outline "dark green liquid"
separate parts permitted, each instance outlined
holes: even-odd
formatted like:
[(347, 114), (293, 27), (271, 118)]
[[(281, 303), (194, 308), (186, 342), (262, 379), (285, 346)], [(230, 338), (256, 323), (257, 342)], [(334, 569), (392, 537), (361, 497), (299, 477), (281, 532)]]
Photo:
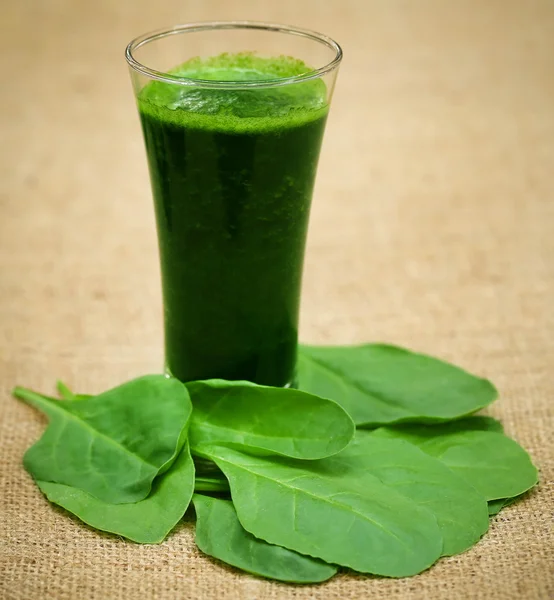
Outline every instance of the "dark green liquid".
[[(310, 203), (327, 110), (324, 84), (318, 80), (281, 87), (238, 91), (191, 88), (158, 82), (148, 83), (139, 96), (139, 106), (149, 162), (155, 205), (161, 261), (165, 322), (166, 365), (173, 375), (184, 381), (212, 378), (249, 381), (276, 386), (286, 385), (294, 379), (301, 277)], [(305, 69), (301, 62), (286, 59), (266, 60), (240, 54), (187, 63), (174, 72), (201, 79), (266, 79), (275, 74), (275, 69)]]

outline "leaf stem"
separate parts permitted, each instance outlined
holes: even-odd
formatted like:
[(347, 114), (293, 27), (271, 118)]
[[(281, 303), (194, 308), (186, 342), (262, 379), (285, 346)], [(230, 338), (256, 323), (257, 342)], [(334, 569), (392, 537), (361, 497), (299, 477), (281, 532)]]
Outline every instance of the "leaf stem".
[(59, 380), (57, 382), (57, 389), (59, 394), (64, 400), (68, 400), (71, 401), (76, 400), (76, 396), (75, 395), (68, 387), (65, 383)]
[(16, 386), (12, 392), (13, 396), (27, 403), (42, 409), (45, 403), (50, 403), (54, 401), (51, 397), (45, 396), (27, 388)]
[(197, 477), (195, 480), (194, 492), (229, 492), (230, 488), (227, 480), (222, 480), (213, 478), (203, 477)]

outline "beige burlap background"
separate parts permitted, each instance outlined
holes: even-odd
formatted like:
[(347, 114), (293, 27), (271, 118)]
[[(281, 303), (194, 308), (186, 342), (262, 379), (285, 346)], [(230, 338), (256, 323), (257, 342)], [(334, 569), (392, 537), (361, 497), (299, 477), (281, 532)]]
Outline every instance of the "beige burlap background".
[[(554, 598), (552, 567), (554, 344), (554, 7), (551, 0), (371, 0), (192, 1), (25, 1), (5, 3), (2, 9), (1, 95), (0, 300), (0, 597), (4, 600), (143, 600), (378, 599), (520, 600)], [(98, 391), (136, 375), (159, 370), (162, 360), (161, 304), (154, 223), (142, 140), (122, 48), (132, 36), (171, 23), (216, 18), (272, 20), (314, 28), (332, 35), (344, 45), (345, 56), (328, 128), (315, 197), (306, 264), (301, 333), (304, 340), (330, 343), (383, 340), (439, 355), (494, 380), (502, 396), (490, 410), (530, 452), (541, 470), (542, 485), (527, 500), (502, 512), (492, 523), (489, 535), (470, 552), (441, 562), (421, 576), (397, 581), (344, 574), (321, 586), (297, 587), (263, 581), (226, 568), (196, 551), (191, 523), (181, 525), (162, 546), (139, 546), (95, 532), (47, 503), (21, 466), (23, 452), (41, 433), (46, 422), (35, 411), (9, 397), (16, 382), (50, 393), (58, 377), (84, 392)]]

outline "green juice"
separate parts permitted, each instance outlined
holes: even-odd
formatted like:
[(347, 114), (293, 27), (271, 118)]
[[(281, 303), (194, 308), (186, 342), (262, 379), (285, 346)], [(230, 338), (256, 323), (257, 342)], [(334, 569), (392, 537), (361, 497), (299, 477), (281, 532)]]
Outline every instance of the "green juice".
[[(181, 85), (152, 81), (139, 92), (138, 102), (150, 169), (158, 231), (164, 304), (166, 363), (169, 372), (183, 381), (213, 378), (248, 381), (275, 386), (292, 384), (295, 367), (300, 293), (305, 243), (312, 193), (327, 112), (326, 85), (319, 79), (276, 87), (225, 89)], [(290, 58), (266, 59), (250, 54), (223, 55), (203, 60), (196, 58), (173, 70), (172, 74), (194, 79), (254, 81), (290, 77), (310, 70), (303, 62)]]

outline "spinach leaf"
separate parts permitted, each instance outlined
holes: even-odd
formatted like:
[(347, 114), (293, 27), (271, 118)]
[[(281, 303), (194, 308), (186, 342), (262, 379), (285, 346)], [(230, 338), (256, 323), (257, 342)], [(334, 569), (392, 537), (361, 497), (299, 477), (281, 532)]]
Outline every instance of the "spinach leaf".
[(355, 440), (341, 453), (328, 459), (346, 472), (352, 473), (363, 484), (367, 475), (370, 475), (367, 484), (367, 494), (372, 496), (372, 481), (376, 478), (414, 503), (426, 508), (434, 514), (443, 536), (442, 555), (453, 555), (464, 551), (474, 545), (487, 530), (489, 525), (487, 505), (485, 498), (463, 479), (440, 462), (404, 440), (383, 438), (362, 430), (357, 432)]
[(489, 501), (516, 496), (536, 485), (538, 477), (537, 470), (526, 451), (512, 439), (496, 431), (472, 429), (472, 418), (459, 423), (451, 423), (446, 426), (404, 425), (382, 428), (375, 431), (375, 435), (404, 440), (417, 446), (426, 453), (437, 458), (452, 470), (465, 479)]
[(349, 415), (335, 402), (297, 390), (261, 386), (246, 382), (232, 382), (220, 380), (187, 383), (194, 407), (189, 435), (193, 453), (199, 445), (214, 443), (235, 443), (240, 445), (294, 458), (315, 459), (332, 455), (345, 448), (354, 435), (355, 427)]
[(37, 480), (37, 484), (49, 501), (59, 505), (75, 515), (84, 522), (100, 530), (113, 533), (143, 544), (161, 543), (186, 512), (192, 496), (194, 487), (194, 466), (188, 446), (185, 446), (169, 470), (154, 480), (151, 493), (148, 497), (136, 503), (112, 504), (102, 501), (79, 489), (61, 484)]
[(203, 447), (206, 457), (214, 460), (229, 480), (233, 502), (242, 526), (253, 535), (266, 541), (335, 564), (346, 566), (361, 572), (400, 577), (412, 575), (426, 569), (440, 557), (443, 545), (442, 535), (432, 512), (415, 503), (369, 474), (362, 475), (359, 471), (329, 460), (303, 461), (282, 457), (263, 457), (246, 454), (235, 449), (216, 445)]
[(241, 525), (231, 501), (195, 494), (193, 498), (197, 519), (195, 542), (202, 552), (248, 572), (265, 577), (288, 582), (301, 583), (315, 583), (327, 580), (337, 572), (336, 567), (285, 548), (270, 544), (251, 535)]
[(498, 514), (502, 509), (512, 504), (517, 502), (522, 499), (523, 494), (509, 498), (505, 498), (501, 499), (493, 500), (488, 503), (489, 516), (494, 516)]
[(386, 426), (372, 431), (390, 430), (394, 430), (410, 432), (414, 435), (420, 430), (426, 436), (432, 435), (443, 436), (449, 434), (470, 431), (488, 431), (500, 433), (504, 433), (504, 429), (500, 421), (492, 417), (483, 415), (475, 415), (439, 424), (426, 425), (424, 424), (402, 424)]
[(186, 440), (188, 423), (192, 408), (186, 387), (176, 379), (169, 379), (162, 375), (151, 375), (138, 378), (97, 396), (75, 402), (52, 399), (23, 388), (15, 388), (14, 395), (44, 412), (49, 417), (49, 424), (41, 439), (27, 451), (24, 458), (24, 466), (36, 480), (63, 484), (83, 490), (103, 501), (117, 504), (140, 501), (148, 495), (154, 478), (169, 468), (181, 450)]
[(506, 504), (507, 499), (503, 498), (501, 499), (493, 500), (488, 502), (488, 508), (489, 516), (494, 516), (498, 514)]
[(300, 346), (298, 364), (299, 387), (303, 390), (323, 397), (335, 399), (351, 416), (359, 427), (401, 422), (440, 422), (458, 418), (472, 413), (490, 404), (497, 396), (497, 391), (489, 381), (476, 377), (457, 367), (437, 359), (393, 346), (381, 344), (367, 344), (358, 346), (330, 347)]

